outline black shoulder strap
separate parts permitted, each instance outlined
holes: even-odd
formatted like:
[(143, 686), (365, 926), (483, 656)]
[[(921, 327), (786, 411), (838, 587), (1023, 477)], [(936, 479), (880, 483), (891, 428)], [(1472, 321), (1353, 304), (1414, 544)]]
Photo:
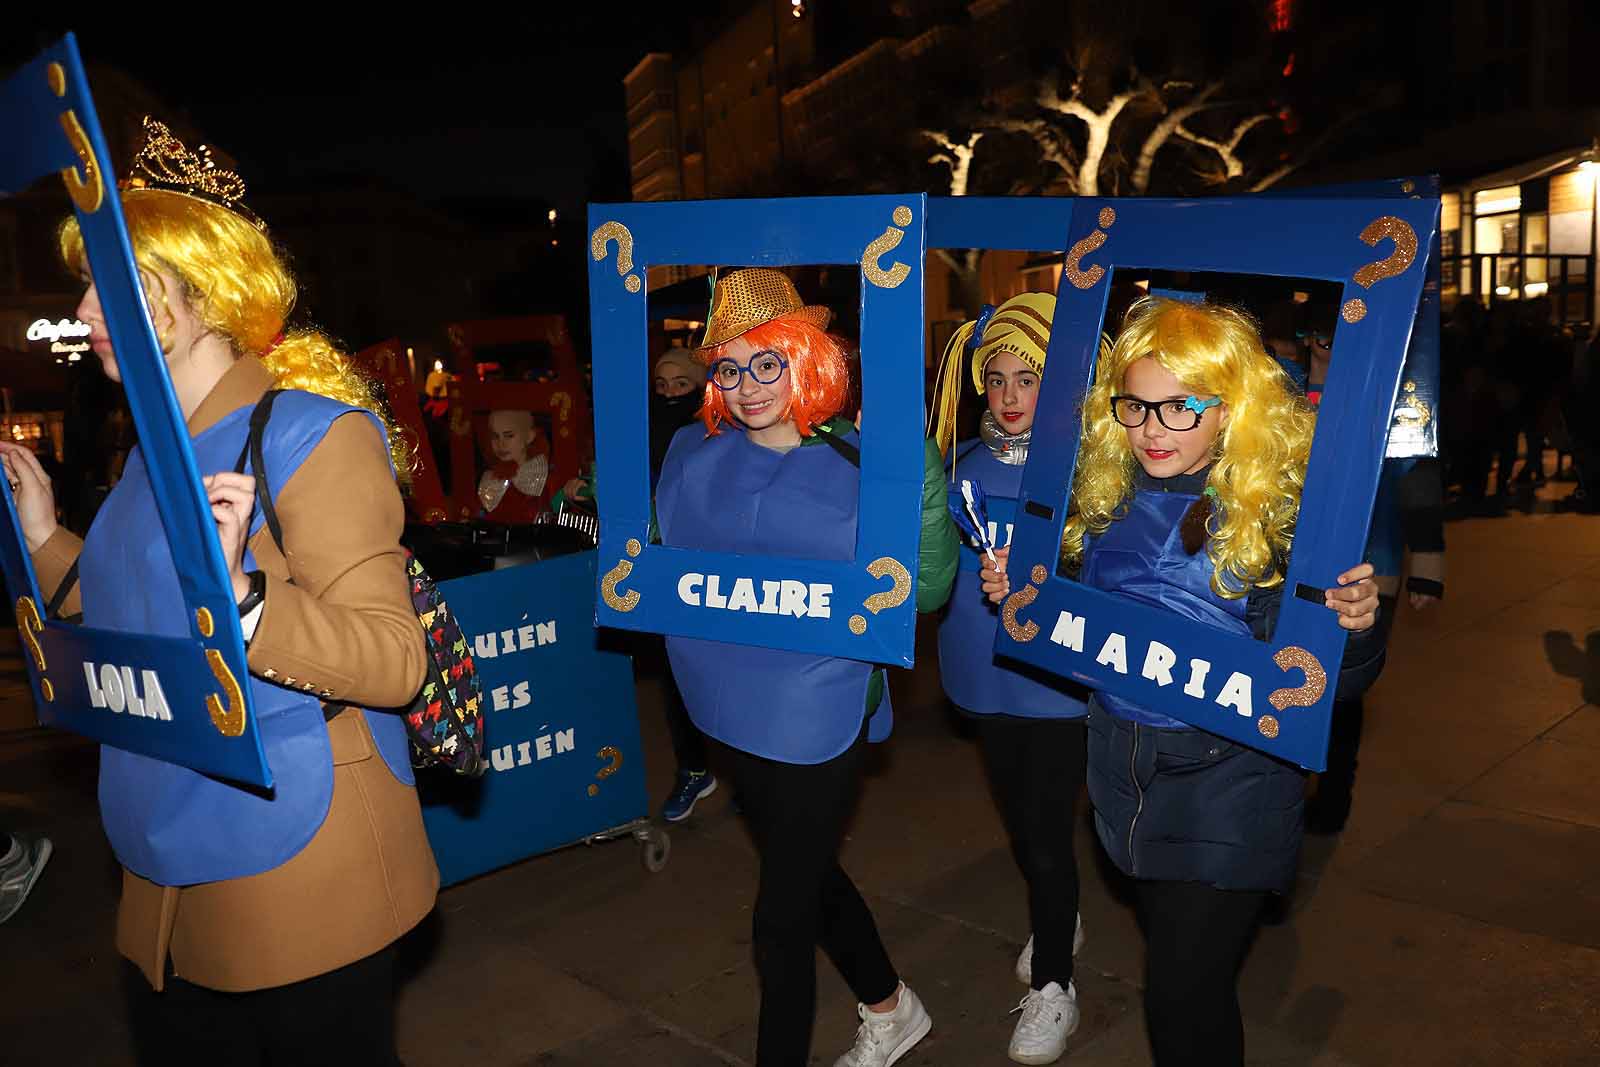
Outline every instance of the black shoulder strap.
[(281, 524), (276, 514), (266, 473), (263, 442), (265, 429), (270, 417), (273, 404), (282, 390), (274, 389), (266, 392), (252, 411), (246, 440), (233, 470), (242, 474), (248, 461), (256, 480), (256, 501), (275, 543), (281, 552), (284, 546)]
[(835, 435), (824, 426), (816, 426), (816, 435), (825, 442), (852, 465), (859, 469), (861, 464), (859, 447)]
[(46, 607), (45, 614), (47, 618), (55, 618), (65, 622), (74, 622), (81, 621), (81, 614), (68, 618), (62, 618), (59, 613), (71, 591), (77, 585), (79, 566), (75, 559), (52, 595)]

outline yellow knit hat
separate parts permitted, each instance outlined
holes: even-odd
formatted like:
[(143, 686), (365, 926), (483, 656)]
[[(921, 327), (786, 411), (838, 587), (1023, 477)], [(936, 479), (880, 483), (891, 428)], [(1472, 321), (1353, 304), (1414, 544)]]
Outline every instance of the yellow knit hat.
[(970, 374), (977, 394), (984, 394), (983, 372), (989, 361), (1001, 353), (1011, 354), (1042, 376), (1056, 301), (1051, 293), (1025, 293), (1008, 299), (997, 308), (986, 307), (977, 320), (963, 324), (952, 336), (942, 356), (936, 376), (935, 394), (931, 416), (934, 421), (933, 437), (942, 454), (948, 454), (954, 442), (960, 393), (961, 352), (971, 346)]

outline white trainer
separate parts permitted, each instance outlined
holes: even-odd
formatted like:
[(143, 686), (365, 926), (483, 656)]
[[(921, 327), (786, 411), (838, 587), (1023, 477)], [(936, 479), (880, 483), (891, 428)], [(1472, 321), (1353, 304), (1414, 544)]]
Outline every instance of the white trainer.
[(1008, 1056), (1014, 1062), (1033, 1065), (1054, 1063), (1063, 1055), (1068, 1038), (1079, 1026), (1080, 1014), (1076, 999), (1075, 985), (1071, 981), (1065, 991), (1053, 980), (1041, 990), (1031, 990), (1013, 1011), (1021, 1013), (1008, 1048)]
[(895, 1009), (886, 1013), (873, 1012), (864, 1004), (858, 1004), (858, 1014), (861, 1020), (853, 1047), (835, 1061), (834, 1067), (890, 1067), (912, 1049), (931, 1030), (931, 1019), (920, 999), (902, 982), (899, 987), (899, 999)]
[[(1015, 974), (1022, 984), (1031, 986), (1032, 980), (1033, 937), (1031, 935), (1016, 961)], [(1077, 917), (1073, 942), (1072, 953), (1076, 958), (1084, 943), (1084, 928), (1080, 912)]]

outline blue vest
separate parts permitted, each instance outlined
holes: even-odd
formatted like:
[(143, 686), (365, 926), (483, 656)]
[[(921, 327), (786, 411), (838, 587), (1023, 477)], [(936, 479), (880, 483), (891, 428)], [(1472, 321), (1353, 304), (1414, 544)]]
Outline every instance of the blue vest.
[[(270, 793), (231, 784), (182, 767), (110, 747), (102, 747), (99, 795), (103, 824), (116, 857), (130, 871), (157, 884), (180, 886), (245, 877), (276, 868), (300, 852), (322, 825), (331, 801), (333, 778), (329, 734), (319, 699), (251, 676), (249, 680), (258, 728), (276, 785)], [(85, 623), (99, 628), (188, 637), (176, 565), (163, 533), (142, 452), (136, 447), (129, 455), (122, 478), (99, 511), (83, 546), (79, 575)], [(360, 409), (302, 391), (279, 396), (262, 443), (272, 491), (281, 491), (338, 417)], [(245, 442), (252, 405), (233, 412), (191, 440), (201, 474), (232, 470)], [(403, 722), (396, 713), (366, 715), (377, 748), (397, 779), (412, 784)], [(264, 522), (258, 509), (253, 517), (252, 534)], [(246, 550), (245, 569), (257, 568), (253, 555)]]
[[(1086, 538), (1081, 582), (1228, 632), (1249, 636), (1245, 597), (1231, 600), (1218, 596), (1210, 587), (1214, 567), (1204, 548), (1190, 557), (1183, 548), (1179, 529), (1182, 517), (1198, 497), (1193, 494), (1141, 489), (1132, 496), (1126, 515), (1113, 521), (1103, 534)], [(1104, 691), (1097, 692), (1098, 701), (1112, 716), (1164, 729), (1193, 729), (1187, 724)]]
[[(657, 491), (656, 513), (664, 545), (710, 551), (816, 559), (850, 560), (855, 554), (860, 471), (825, 443), (809, 444), (781, 453), (751, 442), (743, 431), (726, 427), (715, 437), (696, 424), (677, 433), (668, 452)], [(706, 734), (742, 751), (789, 764), (820, 764), (844, 752), (860, 734), (868, 684), (876, 665), (860, 661), (675, 636), (665, 640), (673, 672), (693, 722)], [(886, 685), (882, 701), (870, 722), (869, 740), (876, 742), (888, 737), (892, 720)], [(845, 438), (860, 447), (854, 431)]]
[[(965, 537), (959, 557), (959, 569), (947, 614), (939, 628), (939, 658), (942, 683), (950, 702), (970, 713), (1046, 718), (1076, 718), (1086, 714), (1082, 693), (1074, 684), (1015, 662), (1004, 668), (995, 661), (994, 647), (998, 622), (998, 607), (988, 601), (980, 586), (979, 570), (985, 554)], [(986, 507), (992, 538), (998, 548), (1011, 544), (1014, 516), (1024, 467), (1001, 463), (980, 440), (959, 443), (953, 452), (957, 477), (980, 482), (987, 498)]]

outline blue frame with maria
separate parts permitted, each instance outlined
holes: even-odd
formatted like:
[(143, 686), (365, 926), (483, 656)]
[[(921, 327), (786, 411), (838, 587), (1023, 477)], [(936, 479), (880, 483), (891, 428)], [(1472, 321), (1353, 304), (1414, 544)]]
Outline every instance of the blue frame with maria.
[[(596, 415), (597, 494), (600, 512), (598, 625), (907, 666), (913, 665), (918, 554), (924, 435), (923, 274), (926, 197), (910, 195), (589, 205), (590, 297)], [(644, 278), (650, 267), (665, 265), (782, 266), (858, 265), (861, 272), (860, 336), (862, 401), (860, 491), (854, 559), (843, 561), (753, 556), (669, 547), (653, 543), (647, 428), (650, 367)], [(706, 606), (701, 591), (714, 575), (729, 605), (740, 588), (755, 595), (738, 597), (739, 610)], [(781, 601), (765, 591), (804, 589), (805, 610), (777, 611), (782, 602), (799, 603), (786, 592)]]
[[(1425, 259), (1438, 225), (1439, 200), (1242, 198), (1200, 201), (1084, 198), (1075, 202), (1049, 357), (1018, 509), (1010, 564), (1013, 592), (1004, 605), (996, 652), (1131, 699), (1202, 729), (1316, 771), (1324, 768), (1333, 689), (1347, 634), (1323, 605), (1323, 591), (1362, 557), (1394, 402), (1423, 284)], [(1095, 370), (1112, 274), (1117, 267), (1282, 276), (1342, 282), (1341, 318), (1311, 454), (1281, 611), (1270, 643), (1234, 635), (1078, 583), (1057, 573), (1081, 426), (1080, 402)], [(1114, 634), (1126, 641), (1125, 671), (1096, 660)], [(1185, 667), (1143, 676), (1154, 645)]]
[(43, 177), (59, 173), (71, 196), (168, 542), (182, 586), (184, 620), (173, 623), (186, 637), (94, 629), (43, 618), (45, 601), (27, 552), (9, 486), (0, 478), (0, 565), (12, 596), (39, 718), (42, 724), (79, 733), (112, 746), (255, 786), (270, 787), (273, 779), (265, 760), (252, 707), (242, 631), (216, 528), (140, 284), (107, 150), (74, 38), (70, 34), (0, 84), (0, 126), (8, 150), (0, 155), (0, 194), (18, 192)]

